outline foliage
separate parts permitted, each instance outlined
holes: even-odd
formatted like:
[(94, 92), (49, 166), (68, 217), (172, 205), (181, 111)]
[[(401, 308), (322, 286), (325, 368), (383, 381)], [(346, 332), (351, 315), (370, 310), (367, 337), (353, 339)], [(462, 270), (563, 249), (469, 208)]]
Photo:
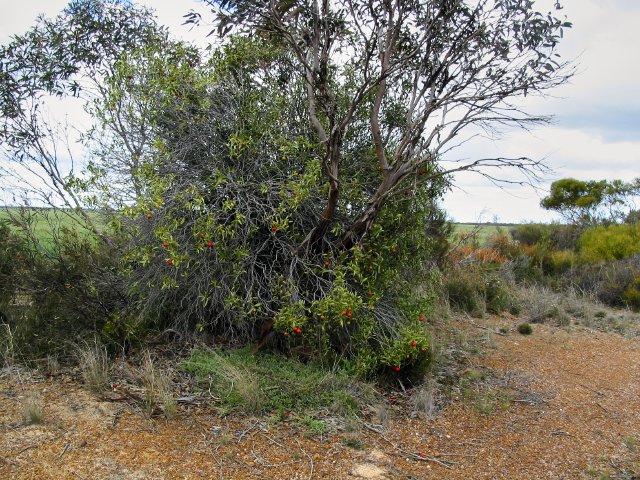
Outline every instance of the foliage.
[(100, 332), (112, 313), (126, 307), (120, 282), (115, 269), (117, 262), (112, 251), (82, 232), (62, 226), (53, 218), (48, 218), (51, 237), (39, 238), (31, 221), (34, 217), (31, 211), (25, 210), (23, 215), (17, 214), (13, 216), (10, 229), (6, 224), (2, 229), (5, 236), (0, 251), (2, 270), (0, 274), (0, 309), (5, 314), (24, 355), (34, 357), (66, 348), (65, 342), (72, 336)]
[(519, 325), (518, 325), (517, 329), (519, 334), (525, 335), (529, 335), (533, 333), (533, 329), (531, 325), (528, 323), (523, 323)]
[[(339, 240), (347, 248), (359, 243), (371, 229), (386, 202), (412, 190), (412, 186), (455, 171), (511, 166), (530, 174), (541, 165), (526, 158), (511, 159), (497, 158), (476, 160), (443, 168), (441, 156), (471, 124), (509, 124), (523, 126), (548, 120), (510, 108), (510, 98), (543, 92), (566, 81), (571, 73), (566, 63), (559, 62), (556, 46), (569, 22), (533, 11), (530, 1), (504, 2), (372, 2), (368, 0), (327, 2), (294, 1), (275, 4), (261, 1), (210, 0), (220, 37), (232, 34), (255, 38), (283, 47), (290, 53), (290, 79), (305, 86), (302, 100), (306, 103), (313, 141), (321, 146), (322, 178), (329, 190), (324, 210), (309, 238), (312, 244), (323, 239), (336, 211), (338, 199), (345, 194), (341, 185), (350, 183), (349, 167), (354, 167), (374, 179), (375, 183)], [(369, 155), (345, 156), (345, 140), (353, 128), (365, 127)], [(201, 18), (193, 12), (187, 21), (198, 22)]]
[[(142, 190), (137, 203), (123, 210), (116, 227), (130, 240), (122, 255), (122, 267), (141, 314), (156, 326), (206, 330), (245, 344), (272, 318), (277, 338), (274, 344), (286, 351), (353, 359), (360, 374), (372, 374), (380, 368), (426, 365), (429, 339), (419, 319), (428, 317), (433, 303), (433, 265), (443, 252), (447, 226), (434, 203), (447, 184), (440, 177), (416, 185), (409, 193), (386, 205), (366, 239), (349, 249), (340, 247), (340, 239), (358, 213), (358, 205), (375, 187), (375, 179), (354, 170), (352, 178), (342, 188), (348, 194), (338, 200), (331, 230), (325, 234), (325, 241), (314, 248), (306, 243), (314, 228), (328, 190), (322, 182), (321, 149), (309, 137), (304, 108), (284, 97), (279, 70), (287, 70), (286, 55), (278, 50), (239, 39), (203, 65), (193, 51), (177, 43), (164, 51), (169, 59), (159, 56), (152, 47), (122, 59), (116, 69), (109, 98), (141, 98), (140, 104), (154, 102), (149, 126), (156, 134), (150, 157), (136, 178)], [(366, 133), (357, 126), (344, 140), (345, 155), (367, 156)], [(409, 345), (413, 340), (421, 345), (408, 356), (397, 344)], [(118, 76), (129, 77), (134, 70), (137, 76), (123, 83)], [(131, 62), (145, 65), (145, 69), (132, 69)], [(424, 284), (422, 295), (413, 287)]]
[[(444, 264), (450, 230), (437, 202), (449, 186), (453, 171), (478, 171), (495, 180), (488, 169), (513, 167), (530, 179), (545, 167), (526, 157), (446, 162), (443, 155), (464, 139), (470, 127), (527, 126), (550, 120), (512, 107), (519, 97), (542, 94), (571, 77), (571, 67), (557, 58), (556, 46), (569, 22), (533, 11), (531, 1), (493, 2), (446, 2), (296, 1), (279, 4), (259, 1), (211, 1), (222, 43), (208, 54), (169, 38), (146, 11), (124, 1), (74, 1), (56, 20), (44, 20), (3, 48), (0, 84), (5, 152), (23, 165), (43, 170), (52, 192), (80, 215), (93, 236), (62, 229), (49, 252), (35, 242), (16, 270), (37, 272), (19, 284), (34, 303), (20, 313), (30, 319), (23, 325), (51, 331), (101, 331), (115, 339), (136, 339), (149, 327), (206, 331), (230, 343), (247, 344), (257, 337), (289, 355), (340, 366), (356, 374), (422, 377), (431, 359), (429, 327), (439, 275), (435, 266)], [(81, 171), (62, 171), (53, 129), (47, 126), (36, 104), (47, 96), (81, 96), (96, 125), (81, 138), (92, 157)], [(480, 285), (472, 288), (489, 312), (505, 309), (511, 302), (500, 279), (482, 274)], [(473, 251), (473, 261), (486, 267), (504, 263), (503, 244)], [(267, 401), (255, 393), (261, 379), (251, 375), (241, 396), (259, 411)], [(108, 218), (99, 225), (85, 207), (108, 213)]]
[(497, 314), (507, 311), (514, 311), (518, 309), (518, 303), (512, 292), (512, 288), (508, 281), (502, 278), (498, 272), (487, 269), (480, 264), (469, 263), (461, 267), (451, 267), (444, 276), (443, 287), (449, 303), (454, 309), (478, 316), (482, 316), (486, 312)]
[(624, 182), (620, 180), (581, 181), (571, 178), (567, 178), (553, 182), (548, 196), (542, 199), (541, 206), (546, 209), (558, 211), (565, 220), (574, 225), (584, 226), (623, 221), (632, 207), (631, 198), (640, 194), (640, 177), (632, 182)]
[(619, 260), (640, 253), (640, 225), (624, 225), (613, 225), (596, 227), (585, 230), (581, 235), (578, 241), (579, 260), (584, 263), (595, 263), (604, 261)]
[[(165, 35), (154, 22), (149, 11), (122, 0), (74, 0), (54, 19), (39, 18), (34, 26), (22, 35), (14, 36), (7, 45), (0, 47), (0, 153), (8, 162), (2, 166), (2, 173), (14, 181), (4, 185), (14, 197), (22, 192), (29, 200), (54, 207), (74, 208), (87, 228), (97, 234), (102, 233), (86, 210), (86, 206), (95, 207), (96, 189), (100, 188), (99, 181), (104, 172), (100, 165), (100, 159), (92, 159), (88, 152), (84, 152), (84, 158), (75, 158), (69, 145), (88, 139), (88, 132), (79, 132), (80, 138), (70, 138), (70, 127), (63, 122), (50, 121), (47, 108), (55, 98), (79, 98), (82, 105), (87, 105), (103, 88), (102, 80), (110, 74), (114, 61), (124, 53), (142, 45), (156, 42)], [(38, 182), (26, 182), (24, 173), (29, 172), (28, 178), (37, 178)]]
[(526, 223), (511, 227), (509, 231), (513, 240), (518, 242), (523, 245), (567, 249), (573, 249), (579, 235), (579, 230), (572, 225), (566, 225), (555, 223), (548, 224)]
[(367, 385), (353, 380), (351, 376), (342, 371), (331, 372), (312, 362), (304, 364), (277, 354), (262, 353), (254, 356), (248, 349), (204, 351), (198, 350), (193, 351), (190, 359), (184, 363), (184, 368), (188, 371), (195, 373), (202, 379), (208, 379), (207, 384), (213, 395), (220, 399), (218, 407), (223, 411), (238, 407), (245, 408), (249, 407), (255, 413), (293, 412), (301, 416), (313, 414), (322, 409), (330, 409), (335, 412), (352, 413), (375, 398), (375, 394)]

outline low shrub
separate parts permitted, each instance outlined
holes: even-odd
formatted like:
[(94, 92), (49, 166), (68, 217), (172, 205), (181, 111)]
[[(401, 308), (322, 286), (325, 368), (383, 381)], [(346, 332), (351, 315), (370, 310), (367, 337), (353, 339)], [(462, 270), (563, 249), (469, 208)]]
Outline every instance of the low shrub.
[(593, 264), (599, 262), (620, 260), (634, 255), (640, 252), (640, 225), (631, 225), (624, 224), (620, 225), (615, 225), (601, 226), (588, 229), (583, 232), (578, 241), (579, 260), (583, 263), (589, 263)]
[(533, 329), (531, 325), (528, 323), (521, 323), (517, 328), (517, 330), (520, 334), (525, 335), (529, 335), (533, 333)]
[(477, 264), (468, 264), (463, 267), (455, 266), (446, 272), (443, 281), (444, 294), (448, 300), (449, 304), (453, 309), (474, 315), (480, 316), (485, 312), (496, 314), (506, 311), (518, 310), (518, 302), (509, 285), (509, 281), (502, 278), (500, 271), (488, 270)]

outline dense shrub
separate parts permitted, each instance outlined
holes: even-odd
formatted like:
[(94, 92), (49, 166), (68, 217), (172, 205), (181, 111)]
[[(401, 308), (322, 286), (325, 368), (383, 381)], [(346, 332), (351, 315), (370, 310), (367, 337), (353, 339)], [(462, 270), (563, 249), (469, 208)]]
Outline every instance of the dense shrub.
[(504, 311), (518, 311), (518, 303), (514, 294), (509, 286), (509, 282), (503, 278), (499, 270), (488, 269), (479, 263), (461, 266), (453, 266), (445, 272), (443, 280), (444, 293), (451, 307), (456, 310), (479, 316), (486, 312), (498, 314)]
[(573, 225), (566, 225), (555, 223), (547, 224), (527, 223), (518, 225), (512, 226), (509, 231), (513, 240), (525, 245), (531, 246), (536, 245), (540, 247), (570, 250), (574, 248), (578, 237), (580, 233), (580, 229)]
[(525, 335), (529, 335), (533, 333), (533, 329), (531, 325), (528, 323), (525, 323), (518, 325), (517, 329), (520, 334)]
[(66, 349), (68, 340), (84, 334), (91, 336), (103, 330), (113, 312), (126, 308), (125, 294), (121, 291), (117, 271), (117, 257), (112, 248), (75, 229), (65, 227), (52, 230), (49, 237), (39, 236), (30, 230), (30, 225), (17, 221), (11, 228), (5, 226), (2, 230), (5, 240), (0, 250), (1, 271), (0, 280), (0, 310), (6, 313), (16, 343), (24, 357), (31, 358)]
[(585, 230), (580, 237), (578, 241), (579, 260), (584, 263), (595, 263), (605, 261), (619, 260), (640, 253), (640, 225), (633, 225), (621, 224), (596, 227)]
[(620, 260), (595, 264), (589, 264), (577, 265), (566, 272), (561, 279), (565, 287), (575, 287), (584, 292), (592, 294), (600, 301), (611, 306), (634, 307), (635, 303), (634, 291), (640, 269), (640, 254)]
[[(112, 222), (128, 240), (121, 254), (123, 275), (138, 316), (155, 329), (169, 327), (181, 331), (206, 331), (229, 343), (247, 344), (273, 327), (270, 346), (295, 355), (352, 363), (362, 376), (385, 370), (394, 373), (424, 369), (429, 362), (429, 336), (425, 325), (433, 310), (438, 258), (446, 249), (447, 225), (435, 202), (447, 186), (446, 180), (425, 168), (419, 176), (433, 173), (434, 180), (419, 182), (389, 200), (379, 212), (365, 240), (347, 249), (342, 242), (345, 232), (367, 206), (367, 200), (380, 182), (377, 175), (362, 174), (353, 158), (375, 158), (367, 139), (368, 123), (357, 124), (344, 139), (341, 191), (331, 223), (322, 230), (316, 228), (326, 209), (328, 190), (324, 174), (322, 145), (312, 142), (305, 102), (293, 102), (286, 98), (279, 82), (289, 65), (276, 48), (236, 39), (207, 64), (201, 64), (194, 50), (176, 44), (158, 56), (141, 51), (118, 64), (111, 94), (115, 102), (138, 100), (153, 104), (156, 141), (145, 164), (136, 177), (143, 193)], [(125, 328), (115, 318), (107, 327)]]

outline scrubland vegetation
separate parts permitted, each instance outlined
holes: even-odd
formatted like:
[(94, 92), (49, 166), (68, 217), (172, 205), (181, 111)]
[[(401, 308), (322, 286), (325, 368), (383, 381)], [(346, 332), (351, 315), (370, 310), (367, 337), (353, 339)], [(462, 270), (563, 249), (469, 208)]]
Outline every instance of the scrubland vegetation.
[[(554, 186), (544, 207), (565, 213), (565, 224), (527, 224), (460, 232), (449, 223), (440, 200), (457, 172), (511, 167), (533, 178), (545, 168), (529, 158), (480, 160), (450, 167), (441, 158), (460, 131), (474, 123), (528, 126), (549, 120), (504, 108), (505, 98), (549, 90), (571, 76), (571, 66), (556, 59), (555, 46), (568, 23), (507, 2), (430, 6), (383, 2), (380, 7), (323, 12), (325, 23), (312, 8), (284, 16), (260, 2), (222, 2), (218, 24), (224, 43), (207, 54), (169, 37), (147, 12), (124, 2), (75, 2), (56, 20), (44, 20), (1, 50), (7, 74), (1, 78), (3, 154), (49, 179), (40, 196), (62, 206), (39, 210), (30, 205), (7, 209), (0, 223), (0, 353), (5, 364), (79, 364), (82, 380), (92, 392), (118, 392), (116, 356), (138, 356), (140, 369), (130, 378), (142, 391), (136, 396), (148, 415), (174, 416), (177, 406), (171, 376), (160, 370), (147, 348), (161, 346), (174, 352), (181, 375), (193, 375), (193, 388), (208, 395), (221, 414), (238, 409), (282, 420), (292, 410), (314, 430), (325, 428), (311, 416), (323, 408), (348, 418), (377, 399), (373, 385), (406, 390), (415, 387), (414, 408), (431, 416), (458, 354), (447, 321), (457, 315), (513, 315), (534, 324), (551, 321), (563, 326), (569, 312), (589, 327), (628, 333), (630, 322), (577, 307), (584, 297), (627, 311), (640, 310), (640, 224), (626, 202), (637, 194), (637, 183), (568, 181)], [(48, 95), (81, 97), (95, 124), (82, 137), (89, 159), (79, 171), (60, 172), (61, 160), (47, 143), (54, 134), (31, 101)], [(370, 15), (378, 19), (376, 35), (389, 38), (383, 54), (374, 53), (376, 43), (354, 27)], [(35, 401), (28, 404), (24, 422), (42, 421)], [(331, 59), (328, 45), (334, 44), (355, 54)], [(448, 121), (447, 112), (456, 108), (467, 112), (460, 120)], [(414, 39), (414, 29), (424, 24), (423, 38)], [(535, 335), (530, 325), (517, 331)], [(85, 92), (82, 82), (95, 82)], [(265, 38), (249, 34), (257, 28)]]

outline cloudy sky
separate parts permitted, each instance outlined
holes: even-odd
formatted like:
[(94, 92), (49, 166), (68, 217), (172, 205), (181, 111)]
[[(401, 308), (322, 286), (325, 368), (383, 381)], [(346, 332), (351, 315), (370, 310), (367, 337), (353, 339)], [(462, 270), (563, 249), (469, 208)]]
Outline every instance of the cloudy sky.
[[(467, 158), (494, 156), (526, 156), (544, 160), (554, 171), (536, 188), (511, 186), (501, 189), (477, 175), (467, 174), (455, 178), (456, 188), (445, 197), (444, 206), (454, 220), (468, 222), (497, 220), (502, 222), (549, 221), (555, 217), (538, 206), (553, 179), (568, 177), (583, 179), (632, 179), (640, 175), (640, 64), (637, 60), (640, 44), (635, 33), (640, 22), (640, 0), (561, 0), (564, 14), (574, 27), (565, 31), (565, 37), (559, 48), (562, 57), (575, 60), (578, 72), (570, 83), (553, 92), (551, 98), (531, 100), (530, 108), (539, 113), (555, 115), (555, 124), (528, 132), (517, 131), (506, 134), (501, 139), (472, 143), (456, 154)], [(25, 0), (17, 5), (14, 0), (0, 0), (0, 43), (6, 43), (10, 35), (25, 31), (40, 13), (52, 17), (65, 6), (67, 0)], [(202, 42), (208, 30), (204, 28), (190, 30), (180, 25), (182, 15), (199, 4), (192, 0), (138, 0), (155, 9), (160, 23), (170, 26), (174, 34), (187, 40)], [(536, 7), (543, 12), (552, 10), (554, 0), (536, 0)]]

